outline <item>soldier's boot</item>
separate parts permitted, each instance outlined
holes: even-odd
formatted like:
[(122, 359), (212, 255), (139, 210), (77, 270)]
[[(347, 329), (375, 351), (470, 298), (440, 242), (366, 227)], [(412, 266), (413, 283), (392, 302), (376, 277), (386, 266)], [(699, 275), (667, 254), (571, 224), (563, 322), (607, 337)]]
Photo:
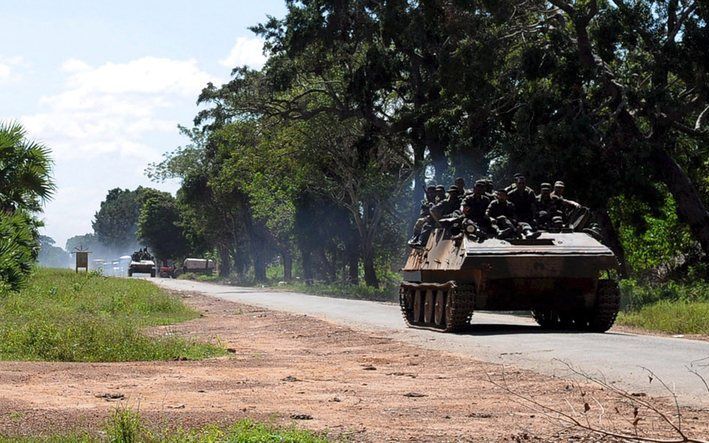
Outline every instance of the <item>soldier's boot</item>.
[(499, 238), (505, 240), (513, 239), (515, 238), (517, 233), (515, 229), (511, 227), (507, 227), (499, 232), (498, 237)]
[(523, 222), (522, 227), (522, 234), (525, 239), (534, 239), (538, 238), (541, 234), (541, 232), (536, 230), (533, 230), (529, 224)]
[(413, 236), (407, 241), (408, 246), (414, 248), (418, 248), (422, 247), (420, 240), (420, 234), (415, 234), (411, 235)]

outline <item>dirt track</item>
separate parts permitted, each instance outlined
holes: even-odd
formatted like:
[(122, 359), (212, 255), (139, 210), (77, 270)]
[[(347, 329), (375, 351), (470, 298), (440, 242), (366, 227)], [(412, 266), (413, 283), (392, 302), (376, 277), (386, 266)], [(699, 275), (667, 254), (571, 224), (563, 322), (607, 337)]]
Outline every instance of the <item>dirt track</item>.
[[(533, 397), (537, 401), (571, 414), (573, 408), (581, 418), (585, 402), (592, 408), (587, 414), (595, 424), (602, 413), (604, 426), (632, 430), (633, 408), (608, 392), (587, 384), (582, 386), (560, 379), (409, 345), (376, 334), (360, 332), (301, 315), (279, 313), (199, 295), (184, 295), (187, 302), (205, 313), (203, 318), (176, 326), (160, 328), (153, 333), (179, 334), (202, 340), (219, 341), (232, 350), (228, 357), (198, 362), (99, 364), (0, 362), (0, 435), (62, 433), (72, 430), (95, 429), (118, 404), (136, 407), (156, 425), (174, 424), (196, 426), (206, 423), (227, 423), (244, 417), (328, 432), (333, 437), (343, 436), (354, 441), (446, 441), (573, 440), (586, 438), (584, 431), (563, 430), (559, 422), (523, 405), (509, 393), (493, 384), (504, 379), (515, 392)], [(696, 436), (709, 436), (709, 410), (684, 409), (684, 428)], [(659, 423), (641, 407), (640, 430), (658, 429)], [(650, 399), (667, 411), (673, 410), (667, 399)], [(123, 396), (123, 400), (107, 400), (105, 395)], [(635, 393), (639, 399), (649, 399), (641, 393)]]

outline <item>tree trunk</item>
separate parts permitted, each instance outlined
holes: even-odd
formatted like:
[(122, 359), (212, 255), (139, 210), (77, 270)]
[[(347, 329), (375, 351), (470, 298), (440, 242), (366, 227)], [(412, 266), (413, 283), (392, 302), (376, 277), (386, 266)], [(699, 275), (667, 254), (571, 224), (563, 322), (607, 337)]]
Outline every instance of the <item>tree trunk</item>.
[(439, 141), (427, 136), (427, 144), (435, 171), (435, 179), (438, 184), (442, 184), (443, 177), (448, 169), (448, 163), (444, 147), (442, 145)]
[(307, 285), (311, 285), (313, 282), (312, 252), (310, 249), (301, 247), (301, 259), (303, 271), (303, 276), (304, 280)]
[(359, 255), (356, 247), (348, 248), (347, 254), (348, 276), (348, 283), (355, 285), (359, 284)]
[(347, 268), (347, 277), (348, 283), (355, 285), (359, 284), (359, 261), (360, 251), (357, 231), (350, 227), (345, 235), (345, 252)]
[(291, 281), (293, 277), (292, 272), (293, 261), (291, 252), (288, 250), (283, 250), (281, 256), (282, 254), (283, 266), (283, 275), (284, 281)]
[(374, 264), (374, 256), (373, 245), (369, 244), (370, 245), (364, 245), (363, 250), (363, 258), (364, 276), (365, 282), (368, 286), (378, 288), (379, 284)]
[(620, 239), (617, 231), (606, 209), (599, 210), (595, 212), (601, 229), (605, 244), (613, 251), (620, 265), (620, 276), (626, 279), (629, 275), (629, 269), (626, 258), (625, 250)]
[(256, 282), (262, 282), (266, 281), (266, 263), (264, 245), (257, 245), (253, 248), (254, 266), (254, 274)]
[(652, 157), (658, 176), (667, 186), (677, 205), (677, 212), (681, 222), (687, 223), (694, 237), (700, 244), (705, 256), (709, 258), (709, 213), (704, 205), (699, 194), (688, 176), (676, 161), (663, 149), (657, 148), (654, 152)]
[(219, 277), (228, 277), (231, 272), (231, 267), (230, 252), (228, 247), (220, 246), (218, 250), (220, 258), (219, 269)]
[(327, 282), (333, 282), (336, 278), (336, 269), (332, 262), (328, 258), (324, 247), (317, 248), (317, 255), (320, 260), (320, 267), (322, 274), (320, 277)]

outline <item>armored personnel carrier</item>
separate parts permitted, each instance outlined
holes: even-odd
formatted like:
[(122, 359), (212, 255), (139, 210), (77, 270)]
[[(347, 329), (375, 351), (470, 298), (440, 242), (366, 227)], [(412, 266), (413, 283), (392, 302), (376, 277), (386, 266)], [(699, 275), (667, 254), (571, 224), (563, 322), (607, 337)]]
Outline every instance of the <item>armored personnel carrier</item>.
[(132, 253), (131, 260), (128, 269), (128, 276), (132, 277), (133, 274), (138, 273), (150, 274), (151, 277), (156, 277), (156, 267), (154, 257), (147, 252), (147, 250), (142, 250)]
[(604, 332), (612, 327), (619, 309), (620, 297), (617, 283), (610, 276), (619, 265), (612, 251), (586, 232), (543, 232), (537, 239), (517, 239), (505, 240), (496, 238), (480, 239), (464, 231), (454, 236), (448, 228), (437, 228), (429, 237), (425, 247), (412, 250), (402, 271), (404, 280), (400, 288), (400, 305), (405, 320), (409, 326), (436, 329), (447, 332), (459, 331), (468, 325), (474, 310), (508, 311), (530, 310), (538, 324), (544, 328)]

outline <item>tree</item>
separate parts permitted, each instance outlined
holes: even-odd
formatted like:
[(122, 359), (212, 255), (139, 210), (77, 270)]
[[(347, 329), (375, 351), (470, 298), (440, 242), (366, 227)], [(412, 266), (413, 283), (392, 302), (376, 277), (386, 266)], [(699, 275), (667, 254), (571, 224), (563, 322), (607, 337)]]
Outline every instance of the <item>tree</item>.
[(92, 226), (98, 242), (102, 245), (115, 253), (124, 253), (136, 249), (138, 245), (137, 231), (138, 227), (138, 221), (141, 209), (145, 202), (154, 197), (164, 198), (166, 193), (150, 188), (139, 187), (132, 191), (116, 188), (109, 190), (105, 200), (101, 204), (99, 211), (95, 214)]
[(170, 258), (175, 259), (184, 257), (187, 251), (187, 246), (183, 230), (180, 225), (181, 218), (175, 198), (165, 192), (163, 195), (156, 195), (148, 198), (142, 206), (138, 221), (137, 234), (140, 241), (149, 247), (157, 257), (163, 259)]
[(41, 144), (27, 139), (25, 131), (19, 123), (0, 123), (0, 210), (10, 213), (20, 209), (35, 212), (41, 210), (41, 204), (52, 196), (55, 189), (51, 176), (51, 161), (48, 148)]
[(51, 162), (48, 149), (39, 143), (28, 140), (24, 130), (18, 123), (0, 123), (0, 292), (7, 287), (16, 291), (22, 285), (30, 271), (39, 251), (39, 236), (38, 229), (42, 224), (33, 214), (41, 210), (41, 204), (52, 196), (55, 186), (51, 177)]
[(55, 241), (48, 236), (40, 235), (39, 238), (39, 251), (37, 259), (39, 265), (44, 267), (57, 268), (65, 268), (71, 264), (71, 257), (65, 250), (60, 247), (55, 246)]
[(129, 251), (137, 246), (136, 236), (137, 224), (140, 209), (140, 205), (136, 192), (125, 189), (114, 188), (109, 191), (99, 210), (95, 215), (92, 227), (100, 243), (106, 246), (124, 251)]

